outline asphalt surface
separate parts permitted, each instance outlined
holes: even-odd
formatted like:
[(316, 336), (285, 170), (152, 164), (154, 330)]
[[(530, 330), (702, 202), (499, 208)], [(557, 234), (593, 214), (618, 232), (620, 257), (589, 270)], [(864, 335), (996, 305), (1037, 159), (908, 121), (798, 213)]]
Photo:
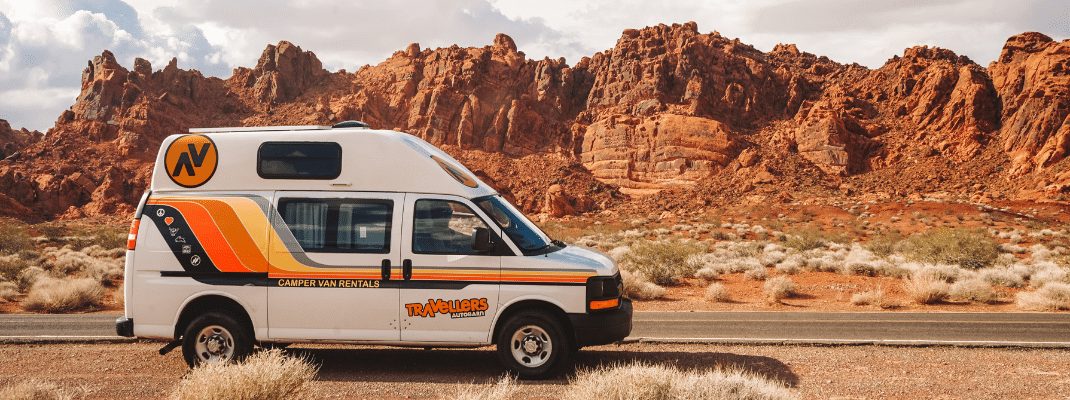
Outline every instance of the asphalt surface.
[[(1058, 313), (907, 313), (885, 312), (860, 313), (786, 312), (636, 312), (634, 318), (634, 326), (629, 341), (736, 343), (787, 343), (993, 346), (1070, 347), (1070, 314)], [(114, 328), (118, 314), (76, 314), (72, 315), (0, 315), (0, 342), (131, 341), (135, 339), (116, 336)]]

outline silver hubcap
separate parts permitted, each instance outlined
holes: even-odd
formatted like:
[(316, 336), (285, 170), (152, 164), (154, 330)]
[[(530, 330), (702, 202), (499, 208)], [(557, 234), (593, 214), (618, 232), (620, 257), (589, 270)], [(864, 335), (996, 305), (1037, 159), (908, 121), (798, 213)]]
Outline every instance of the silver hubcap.
[(197, 334), (195, 347), (196, 353), (201, 361), (210, 363), (225, 362), (232, 358), (234, 351), (234, 341), (232, 336), (229, 331), (220, 326), (208, 326), (203, 329)]
[(528, 325), (516, 330), (513, 335), (511, 342), (511, 351), (515, 360), (526, 367), (537, 367), (547, 362), (552, 352), (553, 345), (547, 332), (538, 326), (532, 325)]

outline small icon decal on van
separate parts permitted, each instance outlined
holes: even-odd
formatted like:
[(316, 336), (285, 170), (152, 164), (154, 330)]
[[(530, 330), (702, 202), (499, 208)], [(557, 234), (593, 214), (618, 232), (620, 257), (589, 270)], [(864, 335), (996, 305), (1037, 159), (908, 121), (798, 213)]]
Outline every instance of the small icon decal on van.
[(170, 144), (166, 151), (165, 162), (167, 174), (173, 182), (183, 187), (190, 188), (201, 186), (213, 176), (217, 166), (218, 157), (215, 143), (205, 135), (187, 135), (179, 138)]

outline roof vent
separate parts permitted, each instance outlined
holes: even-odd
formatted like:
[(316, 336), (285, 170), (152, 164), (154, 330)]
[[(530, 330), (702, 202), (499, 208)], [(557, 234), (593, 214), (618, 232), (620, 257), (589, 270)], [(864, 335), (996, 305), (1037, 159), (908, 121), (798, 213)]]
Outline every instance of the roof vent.
[(351, 121), (346, 121), (333, 125), (332, 128), (369, 128), (370, 126), (369, 124), (359, 121), (349, 120)]

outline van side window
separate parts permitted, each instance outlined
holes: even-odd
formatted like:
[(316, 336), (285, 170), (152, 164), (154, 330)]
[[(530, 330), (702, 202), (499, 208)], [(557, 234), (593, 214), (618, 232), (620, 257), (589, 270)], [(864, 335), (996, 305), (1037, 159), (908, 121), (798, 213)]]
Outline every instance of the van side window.
[(451, 254), (477, 254), (472, 248), (474, 240), (473, 230), (478, 227), (488, 228), (486, 224), (469, 208), (461, 203), (449, 201), (429, 200), (418, 200), (415, 204), (414, 227), (412, 251), (416, 253)]
[(330, 199), (280, 198), (279, 203), (279, 213), (305, 252), (346, 253), (390, 253), (390, 234), (393, 205), (393, 201), (376, 199)]
[(339, 177), (341, 170), (342, 150), (339, 144), (332, 142), (265, 142), (259, 147), (257, 171), (259, 176), (266, 179), (333, 179)]

